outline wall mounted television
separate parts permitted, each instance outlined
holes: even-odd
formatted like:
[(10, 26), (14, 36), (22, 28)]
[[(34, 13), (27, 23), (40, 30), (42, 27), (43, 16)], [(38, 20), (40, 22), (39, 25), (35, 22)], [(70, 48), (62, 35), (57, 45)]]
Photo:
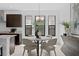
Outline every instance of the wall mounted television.
[(22, 15), (20, 14), (6, 14), (6, 27), (22, 27)]

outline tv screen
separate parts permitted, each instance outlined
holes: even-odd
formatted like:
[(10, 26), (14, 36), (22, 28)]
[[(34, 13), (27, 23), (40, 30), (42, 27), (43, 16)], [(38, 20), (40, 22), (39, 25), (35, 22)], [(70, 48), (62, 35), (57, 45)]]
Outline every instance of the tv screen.
[(6, 27), (21, 27), (22, 25), (22, 15), (20, 14), (7, 14), (6, 17)]

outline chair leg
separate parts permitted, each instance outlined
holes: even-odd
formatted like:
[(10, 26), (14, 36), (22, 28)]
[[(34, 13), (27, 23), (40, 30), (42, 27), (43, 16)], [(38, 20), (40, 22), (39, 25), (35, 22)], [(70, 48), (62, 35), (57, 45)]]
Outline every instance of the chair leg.
[(47, 51), (49, 56), (50, 56), (50, 51)]
[(28, 50), (28, 56), (31, 56), (31, 50)]
[(50, 57), (50, 50), (48, 53)]
[(25, 50), (24, 48), (23, 55), (24, 57)]
[(54, 48), (54, 53), (56, 57), (56, 52)]

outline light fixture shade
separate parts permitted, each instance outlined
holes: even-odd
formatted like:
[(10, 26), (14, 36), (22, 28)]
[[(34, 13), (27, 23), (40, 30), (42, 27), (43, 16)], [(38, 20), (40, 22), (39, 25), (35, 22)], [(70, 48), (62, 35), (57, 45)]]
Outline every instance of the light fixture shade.
[(37, 16), (36, 19), (38, 21), (43, 21), (44, 19), (45, 18), (41, 16)]
[(43, 21), (44, 19), (44, 17), (40, 16), (40, 20)]
[(38, 17), (37, 15), (36, 20), (39, 21), (40, 19), (39, 15)]

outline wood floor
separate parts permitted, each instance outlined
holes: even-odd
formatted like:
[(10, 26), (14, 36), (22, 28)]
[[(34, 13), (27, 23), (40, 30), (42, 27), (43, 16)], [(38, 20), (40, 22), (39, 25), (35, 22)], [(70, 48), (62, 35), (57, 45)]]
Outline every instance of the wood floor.
[[(25, 46), (21, 45), (17, 45), (15, 48), (15, 52), (10, 56), (23, 56), (23, 52), (24, 48), (23, 47)], [(59, 46), (57, 46), (56, 49), (56, 55), (59, 56), (65, 56), (59, 48)], [(31, 51), (31, 55), (29, 56), (37, 56), (36, 53), (36, 49), (35, 49)], [(44, 50), (43, 49), (42, 56), (48, 56), (48, 53)], [(50, 56), (55, 56), (54, 52), (52, 50), (50, 53)], [(27, 49), (24, 54), (24, 56), (28, 56)]]

